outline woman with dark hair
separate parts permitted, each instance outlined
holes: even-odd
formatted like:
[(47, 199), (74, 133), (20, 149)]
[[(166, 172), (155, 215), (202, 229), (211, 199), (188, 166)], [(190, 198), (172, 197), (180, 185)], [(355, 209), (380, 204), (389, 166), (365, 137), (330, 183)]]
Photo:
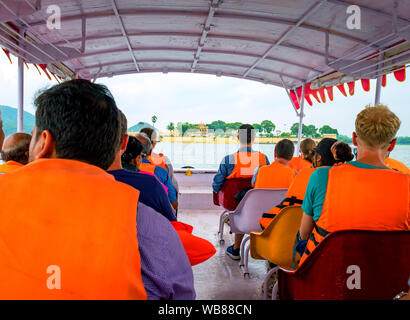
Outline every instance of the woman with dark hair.
[(141, 143), (138, 139), (133, 136), (129, 136), (129, 140), (127, 146), (127, 147), (121, 158), (123, 168), (127, 170), (134, 171), (138, 172), (142, 159), (142, 153), (143, 147)]

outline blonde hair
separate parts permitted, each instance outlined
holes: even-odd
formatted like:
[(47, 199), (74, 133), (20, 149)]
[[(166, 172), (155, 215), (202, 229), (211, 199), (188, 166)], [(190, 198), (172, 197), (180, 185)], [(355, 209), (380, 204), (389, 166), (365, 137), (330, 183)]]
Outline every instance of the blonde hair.
[(400, 119), (384, 105), (377, 105), (373, 107), (368, 105), (356, 116), (355, 127), (358, 138), (366, 143), (370, 147), (386, 148), (395, 137), (400, 127), (401, 123)]
[(307, 138), (303, 140), (300, 145), (300, 149), (303, 154), (305, 159), (312, 163), (313, 163), (313, 159), (314, 155), (313, 150), (316, 146), (316, 144), (313, 139)]

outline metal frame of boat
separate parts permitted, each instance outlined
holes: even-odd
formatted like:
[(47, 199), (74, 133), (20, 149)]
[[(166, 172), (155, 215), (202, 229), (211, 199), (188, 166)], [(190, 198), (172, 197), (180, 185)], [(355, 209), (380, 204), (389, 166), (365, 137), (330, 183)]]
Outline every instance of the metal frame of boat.
[(393, 72), (398, 80), (403, 81), (410, 58), (410, 0), (377, 1), (371, 0), (274, 0), (156, 0), (0, 0), (0, 45), (7, 55), (11, 54), (18, 56), (18, 132), (23, 128), (24, 63), (30, 63), (59, 80), (77, 78), (84, 78), (94, 81), (99, 78), (135, 73), (164, 72), (181, 72), (225, 76), (256, 81), (284, 88), (299, 119), (298, 150), (302, 134), (302, 126), (305, 109), (305, 100), (312, 105), (311, 95), (319, 102), (326, 102), (326, 94), (332, 101), (334, 85), (346, 96), (344, 84), (348, 85), (349, 93), (353, 94), (355, 81), (361, 79), (364, 90), (369, 91), (369, 79), (377, 79), (375, 104), (379, 102), (381, 87), (385, 82), (385, 74)]

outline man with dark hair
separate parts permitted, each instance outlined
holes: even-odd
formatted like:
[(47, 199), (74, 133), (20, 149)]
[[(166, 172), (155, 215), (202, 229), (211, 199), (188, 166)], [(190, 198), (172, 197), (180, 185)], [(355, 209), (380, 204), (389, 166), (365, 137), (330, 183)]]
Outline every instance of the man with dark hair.
[(28, 163), (29, 149), (30, 144), (31, 140), (31, 135), (24, 133), (16, 133), (9, 136), (5, 139), (1, 153), (1, 159), (6, 162), (0, 166), (0, 174), (10, 172), (21, 167), (22, 167)]
[(143, 146), (142, 162), (140, 166), (140, 169), (155, 175), (159, 180), (162, 183), (168, 188), (168, 197), (174, 209), (177, 210), (178, 208), (178, 203), (177, 198), (176, 191), (170, 178), (167, 170), (159, 166), (154, 165), (149, 162), (148, 157), (151, 151), (152, 144), (150, 138), (144, 133), (140, 133), (135, 137), (139, 140)]
[(296, 171), (288, 166), (289, 162), (292, 158), (294, 153), (294, 146), (293, 142), (288, 139), (283, 139), (276, 144), (274, 152), (275, 160), (272, 164), (260, 167), (255, 169), (255, 172), (252, 180), (252, 184), (255, 189), (261, 188), (266, 189), (279, 189), (281, 188), (288, 189), (292, 181), (296, 174)]
[[(239, 129), (237, 138), (241, 147), (239, 149), (236, 153), (225, 156), (220, 165), (217, 173), (214, 178), (212, 186), (214, 192), (217, 193), (222, 187), (226, 180), (236, 178), (252, 178), (254, 171), (258, 166), (269, 164), (269, 160), (267, 156), (261, 152), (255, 151), (252, 148), (255, 138), (255, 131), (253, 126), (249, 124), (242, 124)], [(240, 259), (239, 251), (240, 245), (243, 238), (243, 234), (235, 234), (235, 239), (234, 244), (227, 248), (226, 254), (236, 261)]]
[[(119, 129), (118, 108), (107, 87), (84, 80), (73, 80), (62, 83), (44, 91), (35, 99), (36, 121), (30, 146), (29, 164), (20, 169), (0, 176), (0, 192), (2, 199), (0, 210), (0, 232), (5, 246), (0, 246), (0, 299), (147, 299), (141, 274), (141, 264), (137, 236), (136, 220), (139, 192), (125, 184), (115, 181), (113, 177), (105, 172), (115, 158)], [(18, 195), (25, 195), (23, 201)]]
[(129, 140), (127, 133), (127, 120), (124, 114), (120, 110), (121, 133), (120, 131), (121, 142), (117, 148), (117, 153), (114, 161), (110, 167), (108, 173), (112, 174), (116, 179), (140, 191), (139, 208), (144, 207), (143, 211), (139, 210), (137, 217), (137, 233), (141, 258), (142, 278), (149, 299), (195, 299), (192, 268), (178, 235), (169, 221), (175, 221), (176, 219), (165, 192), (159, 181), (153, 176), (147, 175), (132, 171), (124, 170), (122, 166), (121, 160)]

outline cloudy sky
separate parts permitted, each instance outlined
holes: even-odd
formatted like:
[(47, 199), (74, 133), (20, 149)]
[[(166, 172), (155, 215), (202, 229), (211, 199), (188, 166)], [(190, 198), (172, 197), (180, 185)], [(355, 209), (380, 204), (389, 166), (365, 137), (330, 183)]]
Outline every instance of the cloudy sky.
[[(100, 79), (96, 82), (106, 84), (112, 92), (119, 106), (125, 113), (131, 126), (141, 121), (150, 122), (153, 115), (158, 117), (157, 127), (164, 130), (170, 122), (208, 123), (215, 120), (221, 120), (228, 122), (258, 123), (267, 119), (274, 122), (278, 130), (289, 131), (290, 126), (298, 120), (284, 89), (251, 81), (222, 77), (203, 75), (168, 73), (170, 74), (153, 74), (129, 75)], [(318, 128), (326, 124), (338, 129), (340, 133), (350, 136), (354, 128), (354, 120), (356, 115), (365, 105), (374, 103), (375, 82), (371, 81), (371, 92), (363, 92), (360, 82), (356, 82), (355, 96), (346, 98), (335, 88), (334, 92), (335, 98), (333, 102), (322, 104), (314, 103), (312, 108), (307, 103), (304, 124), (313, 124)], [(387, 104), (390, 108), (403, 121), (398, 136), (410, 136), (410, 77), (403, 83), (397, 82), (391, 74), (387, 78), (387, 87), (382, 89), (381, 102)], [(11, 66), (5, 55), (0, 51), (0, 104), (16, 107), (17, 103), (17, 59), (13, 59)], [(43, 88), (56, 84), (55, 80), (49, 81), (45, 75), (40, 76), (38, 71), (31, 65), (30, 69), (25, 71), (25, 110), (34, 113), (34, 109), (32, 103), (35, 93)]]

